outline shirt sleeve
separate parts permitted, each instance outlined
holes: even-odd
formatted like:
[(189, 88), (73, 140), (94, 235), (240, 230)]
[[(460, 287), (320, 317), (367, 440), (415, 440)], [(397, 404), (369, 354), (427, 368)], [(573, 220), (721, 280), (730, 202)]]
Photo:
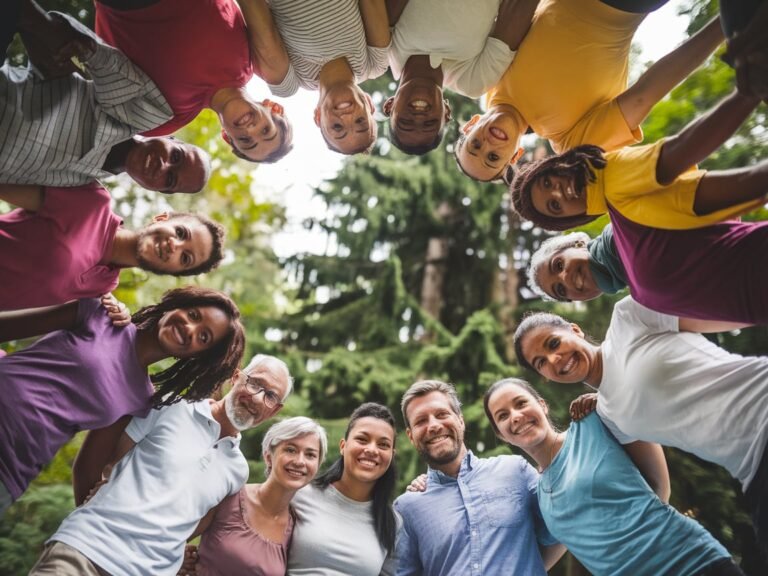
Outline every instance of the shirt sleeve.
[(156, 424), (162, 413), (169, 408), (165, 408), (163, 409), (152, 409), (148, 415), (144, 418), (136, 417), (132, 418), (125, 430), (125, 433), (136, 443), (140, 442), (145, 437), (149, 434)]
[(367, 75), (365, 79), (377, 78), (385, 73), (389, 65), (389, 47), (392, 45), (390, 40), (390, 45), (386, 47), (377, 47), (367, 46), (367, 53), (368, 58), (367, 67)]
[(590, 144), (597, 145), (609, 151), (618, 149), (641, 141), (644, 136), (640, 127), (633, 130), (629, 127), (616, 99), (614, 99), (595, 107), (586, 114), (562, 137), (550, 139), (555, 152), (560, 153), (583, 144)]
[(628, 296), (615, 305), (614, 314), (619, 313), (623, 315), (624, 321), (634, 325), (640, 324), (646, 328), (645, 333), (657, 334), (667, 332), (679, 332), (679, 317), (655, 311), (644, 306)]
[(400, 519), (396, 539), (396, 548), (395, 555), (397, 559), (396, 576), (421, 576), (423, 569), (420, 562), (417, 546), (408, 530), (406, 519), (398, 512), (398, 502), (396, 501), (394, 505), (396, 514)]
[(289, 67), (285, 77), (283, 79), (279, 84), (268, 84), (271, 93), (276, 96), (285, 97), (291, 96), (298, 91), (300, 84), (299, 80), (292, 63), (289, 63)]
[(531, 500), (531, 509), (534, 520), (534, 528), (537, 540), (541, 546), (551, 546), (560, 542), (551, 534), (547, 528), (540, 510), (537, 494), (539, 475), (527, 461), (520, 457), (521, 474), (526, 484)]
[(93, 83), (96, 100), (106, 114), (131, 127), (136, 133), (149, 130), (165, 123), (173, 117), (172, 109), (159, 89), (149, 77), (120, 51), (102, 42), (92, 31), (70, 16), (62, 14), (79, 32), (89, 35), (96, 40), (96, 50), (84, 63)]
[(637, 441), (637, 438), (632, 437), (622, 432), (611, 419), (602, 413), (600, 403), (598, 399), (597, 412), (600, 419), (605, 426), (621, 445), (625, 445)]
[(471, 98), (479, 98), (494, 86), (498, 84), (501, 78), (514, 59), (515, 52), (511, 50), (507, 44), (496, 38), (489, 37), (486, 41), (484, 48), (476, 57), (465, 61), (442, 61), (445, 83), (447, 87), (458, 93)]

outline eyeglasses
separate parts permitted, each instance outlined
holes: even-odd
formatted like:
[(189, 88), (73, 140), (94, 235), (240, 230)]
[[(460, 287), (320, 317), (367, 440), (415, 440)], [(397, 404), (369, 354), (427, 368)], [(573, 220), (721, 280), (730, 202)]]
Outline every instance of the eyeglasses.
[(247, 374), (244, 374), (246, 379), (245, 386), (248, 392), (255, 396), (262, 392), (264, 393), (264, 403), (267, 408), (271, 409), (282, 404), (282, 399), (280, 395), (264, 386), (259, 383), (258, 379), (252, 377)]

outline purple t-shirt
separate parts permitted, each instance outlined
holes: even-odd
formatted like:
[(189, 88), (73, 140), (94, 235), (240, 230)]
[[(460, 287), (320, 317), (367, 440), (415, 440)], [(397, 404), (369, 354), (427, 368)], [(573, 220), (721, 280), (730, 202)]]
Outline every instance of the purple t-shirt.
[(0, 217), (0, 311), (52, 305), (80, 298), (96, 297), (117, 287), (120, 269), (107, 265), (116, 232), (121, 223), (120, 218), (110, 211), (110, 194), (97, 181), (82, 186), (68, 188), (46, 187), (43, 203), (38, 213), (17, 209)]
[(0, 358), (0, 479), (14, 499), (18, 498), (60, 448), (79, 430), (105, 428), (126, 414), (145, 417), (151, 408), (150, 399), (154, 390), (145, 368), (140, 365), (135, 352), (136, 326), (114, 327), (97, 299), (84, 299), (79, 302), (76, 328), (51, 333), (23, 350)]
[(199, 548), (199, 560), (196, 571), (199, 576), (284, 576), (287, 568), (287, 556), (294, 525), (292, 515), (281, 542), (271, 542), (259, 534), (258, 527), (249, 525), (245, 499), (247, 487), (243, 486), (239, 492), (227, 497), (220, 503), (210, 526), (203, 534)]
[(667, 230), (648, 227), (631, 221), (609, 206), (609, 212), (614, 232), (614, 240), (625, 269), (632, 297), (638, 302), (653, 310), (678, 317), (760, 324), (768, 324), (768, 270), (763, 263), (763, 256), (768, 249), (768, 222), (748, 222), (728, 221), (700, 228), (685, 230)]

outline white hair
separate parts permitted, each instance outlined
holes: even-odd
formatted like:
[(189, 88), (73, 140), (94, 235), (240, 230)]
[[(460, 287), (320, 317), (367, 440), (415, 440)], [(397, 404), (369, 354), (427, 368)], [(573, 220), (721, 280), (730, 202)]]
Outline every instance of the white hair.
[(554, 236), (549, 238), (542, 242), (539, 248), (531, 257), (527, 271), (528, 283), (530, 289), (536, 294), (546, 300), (558, 300), (551, 296), (542, 289), (538, 279), (538, 272), (542, 264), (548, 264), (552, 257), (565, 249), (577, 247), (586, 247), (591, 239), (585, 232), (574, 232), (567, 234)]
[[(262, 442), (262, 455), (265, 461), (267, 454), (273, 454), (278, 445), (284, 442), (309, 434), (314, 434), (318, 437), (320, 449), (319, 450), (319, 464), (322, 464), (327, 452), (327, 437), (325, 429), (312, 419), (303, 416), (299, 416), (283, 420), (271, 426), (266, 433)], [(268, 477), (272, 468), (267, 464), (266, 474)]]
[(293, 389), (293, 385), (294, 381), (291, 375), (287, 365), (284, 361), (274, 356), (262, 354), (256, 354), (242, 371), (249, 375), (254, 369), (263, 364), (270, 363), (283, 371), (287, 379), (288, 384), (286, 392), (281, 400), (283, 401), (289, 396)]

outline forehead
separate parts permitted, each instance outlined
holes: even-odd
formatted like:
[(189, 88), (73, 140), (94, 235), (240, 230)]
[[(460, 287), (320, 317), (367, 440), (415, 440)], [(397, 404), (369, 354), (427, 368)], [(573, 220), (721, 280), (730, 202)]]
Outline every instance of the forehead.
[(507, 384), (496, 390), (492, 395), (488, 403), (492, 413), (501, 408), (521, 398), (529, 399), (534, 398), (528, 391), (515, 384)]
[(562, 326), (541, 325), (531, 329), (524, 337), (521, 343), (521, 346), (525, 359), (529, 361), (535, 356), (542, 353), (545, 348), (547, 343), (552, 337), (559, 336), (566, 336), (571, 334), (571, 331)]
[(350, 435), (355, 434), (364, 434), (376, 438), (385, 438), (394, 439), (394, 430), (390, 424), (381, 419), (369, 416), (366, 416), (358, 419), (354, 422), (350, 430)]
[(204, 323), (213, 331), (215, 340), (218, 340), (224, 336), (228, 330), (230, 325), (230, 319), (224, 311), (215, 306), (205, 306), (197, 308), (202, 317)]
[(439, 391), (434, 391), (425, 395), (416, 397), (411, 400), (408, 405), (406, 411), (408, 418), (411, 422), (419, 417), (447, 410), (455, 414), (448, 395)]
[(317, 434), (310, 432), (284, 441), (279, 443), (277, 446), (293, 445), (301, 449), (314, 449), (318, 451), (320, 450), (320, 439)]
[(203, 180), (205, 175), (203, 156), (201, 151), (197, 147), (184, 143), (179, 143), (179, 147), (183, 155), (183, 159), (178, 174), (178, 179), (177, 188), (184, 190), (196, 190), (201, 188), (204, 184)]
[(546, 176), (538, 176), (530, 183), (531, 197), (531, 201), (535, 209), (542, 214), (548, 214), (547, 202), (551, 192), (542, 185)]

